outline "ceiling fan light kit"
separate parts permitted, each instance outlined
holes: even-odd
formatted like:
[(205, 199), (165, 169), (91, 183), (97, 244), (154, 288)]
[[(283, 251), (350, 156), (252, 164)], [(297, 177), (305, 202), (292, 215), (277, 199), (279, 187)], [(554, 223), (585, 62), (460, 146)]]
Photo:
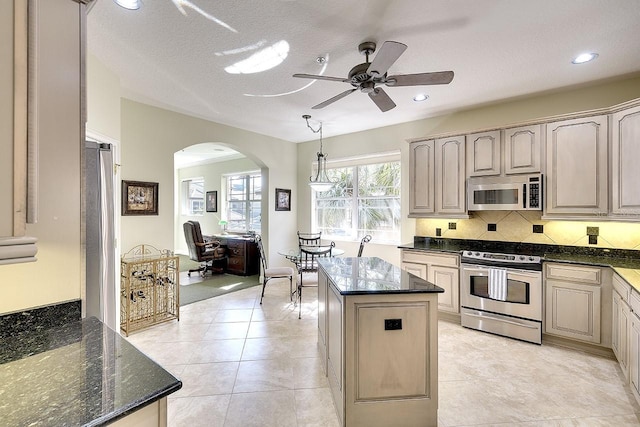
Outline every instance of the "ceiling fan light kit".
[(347, 78), (342, 78), (308, 74), (294, 74), (292, 77), (341, 82), (351, 84), (354, 88), (345, 91), (323, 102), (312, 107), (313, 110), (323, 108), (337, 101), (358, 90), (367, 94), (370, 98), (383, 113), (397, 106), (382, 88), (377, 86), (384, 84), (389, 87), (402, 86), (414, 86), (448, 84), (453, 80), (454, 75), (453, 71), (434, 72), (413, 74), (387, 75), (388, 70), (407, 49), (407, 45), (393, 41), (385, 41), (373, 60), (369, 63), (369, 56), (376, 50), (376, 44), (370, 41), (361, 43), (358, 47), (359, 52), (365, 56), (365, 62), (354, 66), (349, 72)]

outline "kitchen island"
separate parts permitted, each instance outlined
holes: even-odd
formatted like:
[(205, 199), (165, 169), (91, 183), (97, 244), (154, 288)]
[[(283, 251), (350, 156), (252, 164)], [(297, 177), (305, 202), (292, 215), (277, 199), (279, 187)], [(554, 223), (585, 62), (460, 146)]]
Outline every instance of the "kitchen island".
[(438, 405), (437, 378), (437, 312), (438, 294), (445, 290), (378, 258), (327, 258), (319, 261), (318, 284), (318, 345), (338, 416), (343, 426), (436, 426)]
[(90, 318), (45, 328), (36, 327), (7, 339), (0, 348), (0, 424), (14, 426), (95, 426), (107, 424), (117, 426), (166, 426), (166, 396), (180, 389), (181, 382), (138, 350), (118, 334), (95, 318)]

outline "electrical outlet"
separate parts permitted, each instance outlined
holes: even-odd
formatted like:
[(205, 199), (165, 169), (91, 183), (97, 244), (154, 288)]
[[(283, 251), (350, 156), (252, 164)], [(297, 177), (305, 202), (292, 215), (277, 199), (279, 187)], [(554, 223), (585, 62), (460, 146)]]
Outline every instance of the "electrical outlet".
[(544, 233), (544, 226), (542, 225), (535, 225), (534, 223), (533, 228), (533, 233)]
[(589, 236), (598, 236), (599, 234), (599, 227), (595, 227), (586, 226), (587, 230), (586, 234)]
[(442, 229), (440, 228), (436, 228), (436, 235), (437, 237), (441, 237), (442, 235)]
[(402, 319), (385, 319), (385, 330), (402, 330)]
[(448, 225), (448, 229), (451, 230), (456, 230), (457, 226), (458, 225), (454, 222), (449, 222)]
[(489, 224), (488, 225), (487, 230), (490, 231), (497, 231), (497, 224), (493, 224), (491, 223)]
[(589, 235), (588, 238), (589, 245), (590, 244), (596, 245), (598, 242), (598, 236), (596, 235)]

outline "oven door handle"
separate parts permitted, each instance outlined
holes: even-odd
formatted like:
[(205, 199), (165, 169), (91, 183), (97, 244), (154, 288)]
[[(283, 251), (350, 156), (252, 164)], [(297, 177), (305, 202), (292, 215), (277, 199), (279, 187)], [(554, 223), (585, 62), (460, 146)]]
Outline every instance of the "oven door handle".
[(537, 326), (533, 326), (518, 322), (514, 321), (512, 321), (500, 318), (496, 318), (491, 316), (485, 315), (480, 315), (466, 312), (465, 315), (472, 317), (476, 317), (482, 319), (489, 320), (493, 320), (505, 323), (528, 328), (533, 329), (537, 329)]

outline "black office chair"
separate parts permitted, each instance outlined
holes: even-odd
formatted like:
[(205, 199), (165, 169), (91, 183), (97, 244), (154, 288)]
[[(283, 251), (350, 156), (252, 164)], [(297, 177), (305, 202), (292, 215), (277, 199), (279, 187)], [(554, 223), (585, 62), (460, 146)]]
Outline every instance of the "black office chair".
[(297, 231), (299, 246), (320, 246), (321, 242), (321, 236), (322, 232), (313, 233), (309, 232), (303, 232)]
[(295, 273), (292, 267), (281, 267), (269, 268), (262, 243), (261, 235), (256, 234), (255, 239), (259, 250), (261, 262), (263, 269), (263, 284), (260, 305), (262, 302), (267, 282), (272, 279), (277, 278), (288, 278), (290, 282), (290, 299), (292, 302), (293, 292), (292, 281)]
[(372, 238), (371, 235), (365, 235), (362, 239), (360, 244), (358, 253), (357, 257), (361, 257), (364, 247), (365, 244), (371, 241)]
[(226, 251), (220, 244), (219, 240), (205, 241), (202, 234), (199, 221), (186, 221), (183, 225), (186, 240), (189, 251), (189, 255), (191, 260), (202, 263), (199, 267), (188, 271), (188, 277), (193, 272), (199, 272), (203, 278), (207, 271), (218, 273), (223, 273), (226, 268), (226, 264), (227, 260)]
[(332, 242), (327, 246), (300, 246), (300, 254), (296, 261), (296, 267), (300, 275), (300, 279), (297, 288), (297, 301), (299, 305), (299, 320), (301, 317), (302, 295), (302, 287), (318, 287), (317, 279), (314, 284), (311, 283), (307, 285), (303, 283), (303, 273), (308, 273), (313, 272), (317, 273), (318, 269), (318, 258), (331, 257), (333, 248), (334, 248), (336, 243)]

